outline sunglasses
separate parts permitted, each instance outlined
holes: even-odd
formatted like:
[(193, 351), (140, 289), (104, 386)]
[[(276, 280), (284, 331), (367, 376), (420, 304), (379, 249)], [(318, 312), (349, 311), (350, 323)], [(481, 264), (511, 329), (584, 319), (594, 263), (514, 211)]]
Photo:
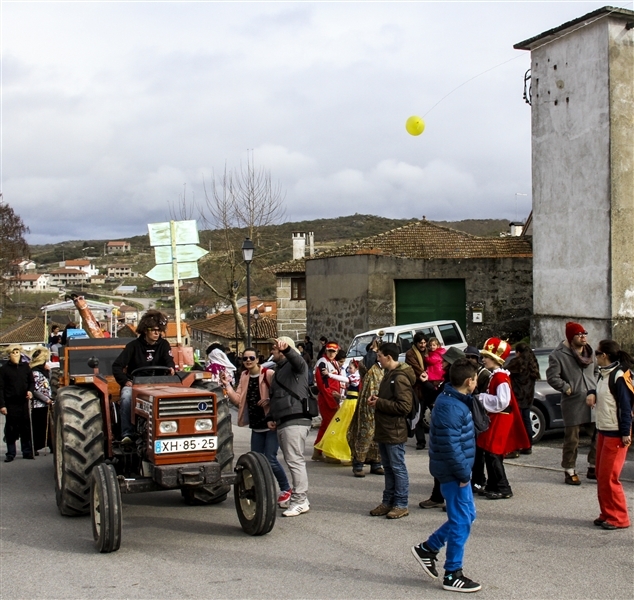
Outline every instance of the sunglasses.
[(243, 356), (242, 359), (243, 362), (251, 361), (255, 361), (257, 357), (253, 356)]

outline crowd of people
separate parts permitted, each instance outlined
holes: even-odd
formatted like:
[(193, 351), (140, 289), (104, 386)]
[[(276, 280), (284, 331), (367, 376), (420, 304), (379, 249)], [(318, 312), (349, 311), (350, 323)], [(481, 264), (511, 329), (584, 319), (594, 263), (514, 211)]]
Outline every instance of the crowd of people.
[[(371, 516), (398, 519), (409, 516), (409, 476), (405, 460), (405, 443), (410, 435), (416, 436), (416, 451), (429, 447), (430, 472), (435, 481), (430, 497), (418, 503), (422, 509), (441, 508), (447, 512), (447, 522), (411, 551), (426, 574), (438, 579), (437, 553), (446, 546), (443, 589), (473, 593), (482, 587), (463, 574), (464, 549), (476, 514), (474, 494), (493, 500), (508, 500), (514, 496), (503, 461), (532, 452), (531, 408), (540, 368), (528, 343), (518, 343), (511, 359), (511, 345), (498, 338), (488, 338), (482, 348), (444, 348), (437, 339), (417, 333), (403, 363), (399, 361), (400, 347), (376, 337), (368, 344), (363, 361), (348, 361), (338, 342), (322, 337), (316, 357), (309, 336), (297, 344), (288, 336), (270, 340), (270, 357), (261, 356), (255, 348), (245, 348), (239, 360), (219, 343), (208, 347), (205, 369), (221, 384), (230, 402), (237, 406), (239, 426), (251, 428), (251, 450), (266, 456), (279, 486), (278, 504), (287, 518), (310, 512), (305, 446), (315, 417), (310, 408), (316, 390), (320, 421), (311, 460), (350, 465), (354, 477), (366, 477), (365, 464), (371, 473), (385, 477), (381, 502), (368, 512)], [(551, 386), (562, 393), (561, 407), (564, 424), (562, 463), (565, 485), (581, 485), (577, 465), (580, 431), (585, 430), (591, 439), (586, 478), (597, 481), (599, 513), (593, 524), (609, 531), (631, 526), (626, 499), (619, 479), (631, 441), (634, 359), (611, 340), (602, 340), (594, 351), (581, 324), (571, 322), (566, 325), (565, 338), (550, 355), (546, 377)], [(38, 346), (29, 356), (16, 345), (8, 347), (9, 361), (0, 370), (0, 412), (5, 415), (6, 463), (16, 458), (18, 439), (24, 459), (30, 459), (48, 445), (48, 414), (53, 402), (48, 368), (49, 348)], [(148, 311), (137, 327), (138, 338), (130, 342), (113, 365), (113, 373), (121, 388), (122, 444), (135, 434), (130, 423), (132, 372), (139, 367), (162, 365), (173, 372), (174, 366), (170, 346), (164, 336), (167, 319), (160, 311)], [(410, 427), (410, 419), (417, 406), (431, 414), (428, 443), (422, 419)], [(51, 346), (62, 343), (58, 329), (51, 334)], [(277, 458), (280, 449), (287, 471)]]

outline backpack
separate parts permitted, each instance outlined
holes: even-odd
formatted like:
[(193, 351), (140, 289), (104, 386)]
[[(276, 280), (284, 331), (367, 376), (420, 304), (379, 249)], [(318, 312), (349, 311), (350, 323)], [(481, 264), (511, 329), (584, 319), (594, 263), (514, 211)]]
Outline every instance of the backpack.
[(632, 372), (630, 369), (624, 371), (619, 368), (615, 368), (610, 372), (608, 380), (608, 384), (610, 392), (615, 399), (616, 397), (616, 379), (619, 372), (623, 374), (623, 378), (630, 393), (630, 405), (631, 409), (634, 409), (634, 382)]
[[(411, 411), (406, 416), (406, 421), (408, 438), (414, 437), (416, 427), (423, 417), (423, 408), (414, 388), (412, 386), (413, 399)], [(390, 383), (392, 397), (394, 394), (394, 379)]]
[(471, 412), (476, 436), (488, 430), (490, 426), (490, 418), (486, 410), (478, 398), (474, 396), (473, 399)]

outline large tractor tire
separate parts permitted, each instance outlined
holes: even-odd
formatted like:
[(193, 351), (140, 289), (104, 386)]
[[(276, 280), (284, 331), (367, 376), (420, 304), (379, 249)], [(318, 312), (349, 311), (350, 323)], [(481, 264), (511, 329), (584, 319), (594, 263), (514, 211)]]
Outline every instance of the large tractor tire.
[(91, 471), (104, 460), (104, 435), (100, 399), (96, 392), (92, 389), (74, 386), (62, 387), (58, 392), (55, 409), (55, 432), (54, 455), (56, 498), (58, 509), (63, 516), (76, 516), (88, 514), (90, 510)]
[(51, 396), (54, 401), (60, 386), (60, 368), (55, 368), (51, 370), (50, 382), (51, 392)]
[(234, 489), (235, 505), (242, 528), (246, 533), (252, 536), (259, 536), (269, 533), (275, 524), (276, 516), (276, 485), (272, 469), (268, 461), (264, 455), (254, 452), (250, 452), (239, 457), (236, 463), (237, 479)]
[(120, 489), (115, 469), (111, 464), (101, 463), (92, 470), (91, 483), (90, 506), (94, 542), (97, 550), (102, 553), (109, 553), (119, 549), (121, 541), (122, 509), (122, 503)]
[[(222, 474), (233, 474), (233, 437), (229, 404), (228, 398), (224, 396), (222, 389), (218, 384), (207, 381), (196, 381), (193, 386), (216, 394), (217, 400), (217, 425), (218, 448), (216, 452), (216, 460), (220, 465)], [(191, 505), (210, 504), (217, 504), (225, 501), (230, 490), (230, 486), (222, 485), (218, 486), (203, 486), (195, 488), (182, 488), (181, 493), (186, 503)]]

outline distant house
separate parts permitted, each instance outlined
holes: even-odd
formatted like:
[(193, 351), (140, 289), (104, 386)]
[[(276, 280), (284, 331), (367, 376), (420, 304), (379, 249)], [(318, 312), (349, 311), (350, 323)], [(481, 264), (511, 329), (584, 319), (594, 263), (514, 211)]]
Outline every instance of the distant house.
[(120, 264), (115, 264), (107, 267), (107, 276), (117, 279), (120, 279), (132, 277), (132, 269), (130, 265)]
[(64, 267), (51, 271), (50, 276), (51, 277), (50, 282), (52, 285), (59, 286), (79, 284), (86, 283), (88, 279), (88, 275), (85, 271), (75, 268), (68, 268)]
[(137, 286), (131, 286), (119, 285), (114, 291), (114, 293), (124, 296), (128, 294), (132, 294), (137, 292)]
[(25, 260), (18, 261), (17, 266), (20, 273), (25, 273), (29, 271), (34, 271), (36, 268), (36, 264), (33, 260), (23, 259)]
[(137, 325), (139, 318), (139, 310), (134, 307), (126, 305), (122, 303), (118, 305), (115, 302), (115, 306), (117, 306), (117, 318), (118, 322), (122, 325), (127, 324), (132, 324)]
[(84, 259), (76, 259), (74, 260), (68, 260), (60, 262), (60, 267), (77, 269), (83, 271), (90, 277), (98, 275), (99, 271), (90, 260)]
[(90, 277), (90, 283), (93, 284), (97, 285), (101, 285), (105, 284), (106, 280), (106, 275), (95, 275)]
[[(168, 322), (167, 325), (165, 335), (166, 338), (171, 345), (175, 345), (177, 342), (177, 331), (176, 322)], [(186, 346), (190, 346), (190, 333), (186, 322), (181, 321), (181, 343)]]
[(119, 254), (123, 253), (130, 252), (131, 246), (129, 242), (125, 241), (109, 241), (106, 245), (106, 250), (107, 254)]
[(27, 291), (44, 291), (48, 289), (49, 275), (33, 273), (31, 274), (25, 273), (21, 273), (11, 279), (12, 288)]

